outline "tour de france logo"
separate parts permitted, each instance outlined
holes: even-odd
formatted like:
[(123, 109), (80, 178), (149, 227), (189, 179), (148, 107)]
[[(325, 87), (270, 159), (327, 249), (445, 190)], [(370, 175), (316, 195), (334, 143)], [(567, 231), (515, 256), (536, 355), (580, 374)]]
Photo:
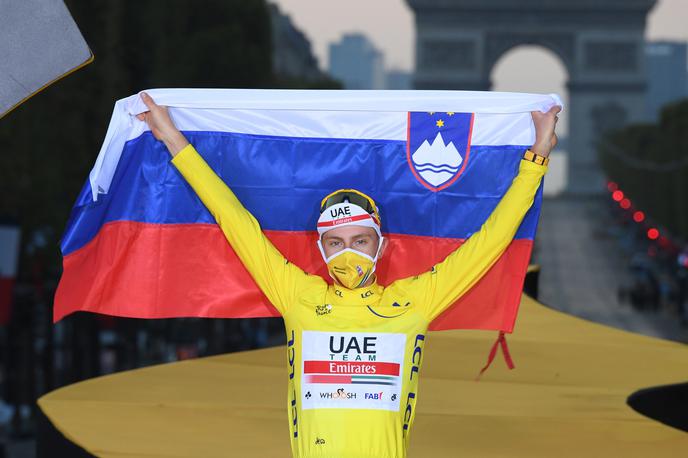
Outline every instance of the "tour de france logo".
[(436, 192), (446, 188), (453, 184), (465, 170), (468, 163), (470, 152), (470, 144), (474, 118), (474, 113), (438, 112), (409, 112), (408, 116), (407, 143), (407, 160), (410, 168), (417, 180), (430, 190)]

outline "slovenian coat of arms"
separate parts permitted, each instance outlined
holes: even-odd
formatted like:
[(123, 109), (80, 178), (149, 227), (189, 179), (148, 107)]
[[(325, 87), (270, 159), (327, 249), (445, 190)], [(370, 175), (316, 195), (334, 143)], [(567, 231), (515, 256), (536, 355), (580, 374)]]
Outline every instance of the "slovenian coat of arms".
[(455, 182), (465, 169), (468, 162), (470, 150), (470, 142), (474, 117), (472, 113), (438, 112), (410, 112), (408, 118), (407, 159), (410, 167), (416, 178), (429, 189), (436, 192), (446, 188)]

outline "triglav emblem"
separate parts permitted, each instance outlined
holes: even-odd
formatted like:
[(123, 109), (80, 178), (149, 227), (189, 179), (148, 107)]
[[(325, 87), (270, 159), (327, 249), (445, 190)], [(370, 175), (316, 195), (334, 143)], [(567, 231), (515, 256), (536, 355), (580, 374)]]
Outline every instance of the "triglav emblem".
[(416, 170), (425, 181), (434, 186), (438, 187), (450, 180), (459, 170), (460, 165), (463, 163), (463, 159), (458, 151), (451, 141), (446, 146), (440, 132), (430, 144), (426, 139), (417, 150), (412, 155), (412, 161)]

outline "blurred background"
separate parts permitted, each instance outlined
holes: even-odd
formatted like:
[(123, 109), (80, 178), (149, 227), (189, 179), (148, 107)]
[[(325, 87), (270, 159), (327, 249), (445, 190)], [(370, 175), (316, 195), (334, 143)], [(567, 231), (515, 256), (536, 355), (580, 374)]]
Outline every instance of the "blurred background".
[(156, 1), (65, 1), (96, 59), (93, 63), (49, 87), (0, 119), (0, 332), (0, 457), (34, 457), (35, 399), (63, 385), (104, 374), (183, 359), (282, 344), (284, 339), (281, 319), (227, 320), (192, 319), (134, 320), (78, 313), (52, 325), (52, 300), (61, 272), (60, 238), (73, 203), (97, 156), (115, 101), (146, 88), (165, 87), (405, 89), (496, 90), (560, 94), (567, 105), (558, 125), (559, 140), (545, 184), (546, 197), (532, 261), (540, 266), (537, 299), (552, 307), (608, 325), (687, 343), (688, 339), (688, 3), (682, 0), (400, 0), (314, 2), (306, 0)]

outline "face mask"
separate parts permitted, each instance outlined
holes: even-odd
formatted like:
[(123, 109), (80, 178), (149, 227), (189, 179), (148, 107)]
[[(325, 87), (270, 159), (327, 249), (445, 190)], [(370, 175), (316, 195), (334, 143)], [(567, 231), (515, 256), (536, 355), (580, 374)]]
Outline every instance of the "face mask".
[(318, 242), (324, 259), (325, 259), (330, 276), (338, 283), (345, 288), (352, 289), (358, 288), (364, 285), (375, 271), (376, 263), (383, 240), (381, 236), (375, 258), (372, 258), (366, 254), (356, 250), (349, 248), (340, 251), (334, 254), (329, 258), (326, 259), (319, 240)]

